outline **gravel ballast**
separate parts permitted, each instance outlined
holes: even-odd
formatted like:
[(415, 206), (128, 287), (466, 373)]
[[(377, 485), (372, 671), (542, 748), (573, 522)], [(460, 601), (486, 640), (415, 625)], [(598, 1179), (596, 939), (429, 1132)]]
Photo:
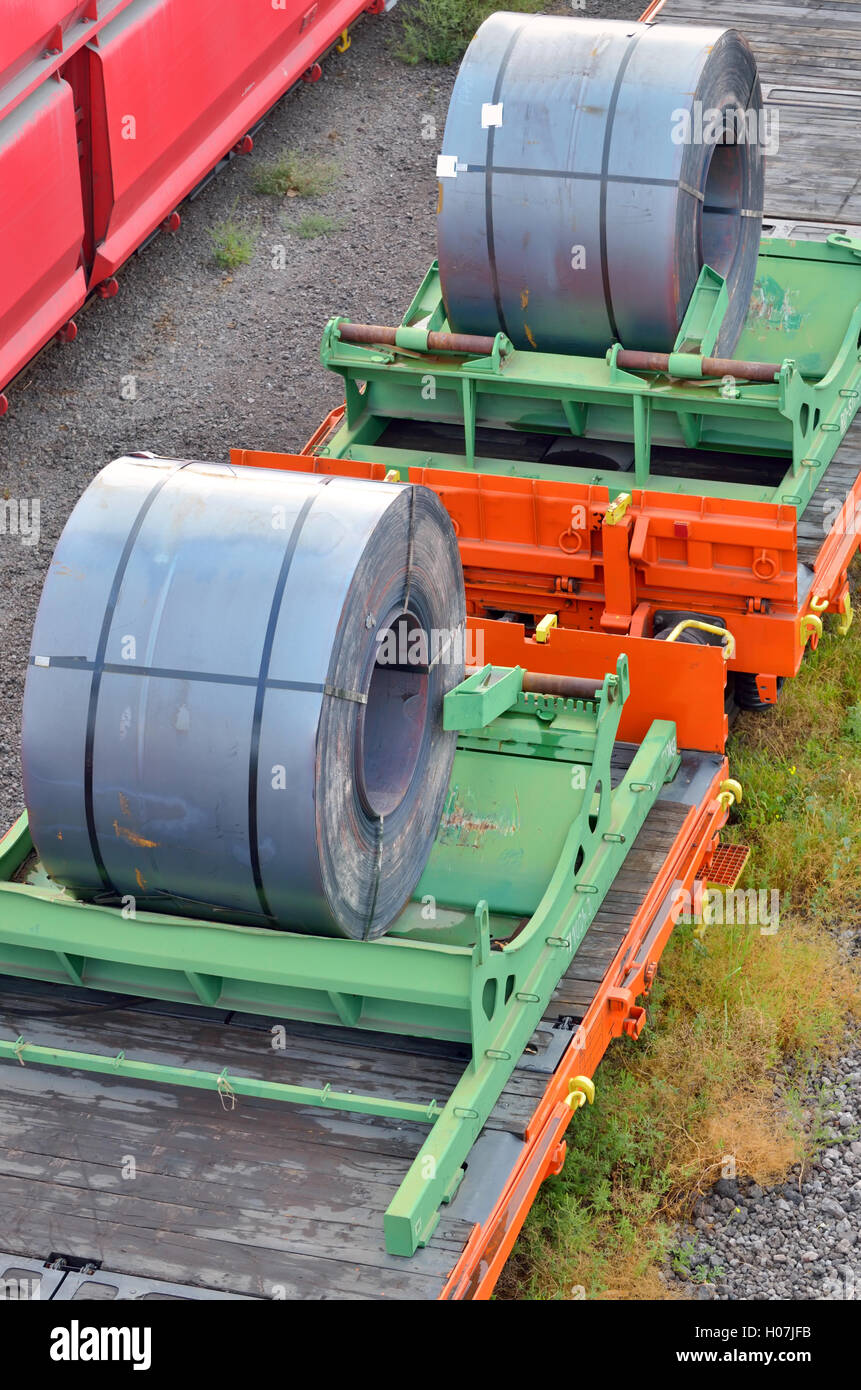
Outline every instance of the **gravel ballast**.
[(764, 1190), (756, 1184), (723, 1177), (695, 1204), (692, 1227), (681, 1232), (673, 1261), (676, 1288), (702, 1300), (858, 1300), (861, 1294), (861, 1047), (855, 1045), (837, 1062), (824, 1064), (816, 1079), (816, 1093), (806, 1097), (805, 1117), (808, 1129), (815, 1127), (824, 1145), (810, 1164), (793, 1172), (786, 1183)]

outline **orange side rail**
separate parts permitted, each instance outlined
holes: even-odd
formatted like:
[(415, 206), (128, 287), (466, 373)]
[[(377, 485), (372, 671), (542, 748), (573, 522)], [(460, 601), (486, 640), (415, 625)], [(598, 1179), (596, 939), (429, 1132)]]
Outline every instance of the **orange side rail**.
[[(848, 568), (861, 542), (861, 476), (860, 472), (835, 519), (817, 558), (811, 590), (811, 601), (827, 599), (830, 611), (839, 611), (844, 596), (848, 593)], [(823, 611), (820, 605), (817, 611)]]
[(666, 0), (653, 0), (639, 18), (639, 22), (647, 22), (654, 18), (664, 7)]
[(342, 405), (332, 410), (308, 441), (302, 450), (302, 454), (314, 454), (323, 444), (339, 427), (345, 414), (346, 406)]
[(573, 1114), (565, 1102), (570, 1080), (576, 1076), (592, 1076), (612, 1039), (626, 1032), (636, 1036), (642, 1026), (642, 1013), (632, 1011), (636, 997), (649, 992), (657, 965), (675, 923), (672, 909), (653, 922), (655, 913), (670, 892), (677, 888), (693, 893), (694, 878), (715, 849), (717, 836), (728, 814), (717, 798), (720, 784), (727, 775), (727, 762), (723, 761), (701, 806), (693, 808), (680, 829), (663, 868), (641, 906), (580, 1027), (576, 1031), (527, 1128), (525, 1149), (494, 1209), (485, 1222), (474, 1229), (440, 1297), (447, 1300), (488, 1300), (539, 1188), (546, 1176), (560, 1172), (566, 1151), (564, 1135)]

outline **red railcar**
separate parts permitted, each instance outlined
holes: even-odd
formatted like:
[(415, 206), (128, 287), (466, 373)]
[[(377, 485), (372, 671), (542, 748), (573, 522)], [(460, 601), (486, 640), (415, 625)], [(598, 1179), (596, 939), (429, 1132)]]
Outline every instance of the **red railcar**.
[(1, 390), (42, 346), (66, 327), (91, 292), (112, 293), (117, 268), (155, 231), (216, 164), (244, 141), (249, 130), (298, 79), (319, 77), (318, 59), (363, 12), (380, 13), (393, 5), (385, 0), (223, 0), (215, 7), (207, 0), (4, 0), (0, 38), (0, 412), (7, 407)]

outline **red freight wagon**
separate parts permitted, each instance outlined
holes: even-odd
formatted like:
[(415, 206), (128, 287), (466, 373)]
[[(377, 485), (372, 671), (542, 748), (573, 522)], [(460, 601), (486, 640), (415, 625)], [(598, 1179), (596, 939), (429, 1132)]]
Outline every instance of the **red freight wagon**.
[(205, 0), (4, 0), (0, 49), (0, 415), (7, 409), (2, 388), (47, 341), (65, 329), (90, 292), (113, 293), (116, 270), (298, 79), (319, 77), (318, 59), (363, 12), (380, 13), (396, 0), (223, 0), (215, 7)]

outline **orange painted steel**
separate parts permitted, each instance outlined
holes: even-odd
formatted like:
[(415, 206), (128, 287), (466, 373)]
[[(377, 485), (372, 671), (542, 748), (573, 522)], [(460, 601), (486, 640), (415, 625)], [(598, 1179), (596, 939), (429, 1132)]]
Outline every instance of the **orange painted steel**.
[(694, 881), (714, 853), (719, 832), (729, 814), (717, 799), (720, 786), (727, 774), (727, 763), (723, 761), (701, 806), (691, 808), (658, 875), (632, 923), (587, 1012), (535, 1110), (526, 1131), (524, 1150), (498, 1201), (486, 1221), (475, 1227), (443, 1290), (443, 1300), (488, 1300), (540, 1185), (549, 1174), (560, 1172), (565, 1154), (565, 1132), (573, 1114), (565, 1102), (573, 1077), (592, 1077), (611, 1041), (624, 1034), (636, 1036), (642, 1027), (642, 1014), (635, 999), (649, 994), (659, 960), (675, 925), (674, 900), (681, 889), (693, 895)]
[(834, 520), (817, 557), (814, 569), (814, 579), (811, 591), (812, 597), (828, 598), (830, 611), (837, 612), (848, 589), (847, 571), (861, 540), (861, 472)]
[[(628, 658), (632, 691), (623, 708), (618, 737), (624, 741), (641, 743), (656, 716), (675, 721), (679, 747), (722, 753), (728, 732), (725, 699), (726, 664), (718, 647), (658, 642), (646, 638), (562, 628), (553, 629), (544, 644), (526, 636), (523, 624), (470, 617), (471, 661), (499, 666), (520, 666), (533, 673), (565, 674), (602, 679), (606, 671), (615, 669), (618, 656), (624, 653)], [(660, 708), (656, 708), (655, 693), (660, 692)]]
[[(824, 537), (811, 592), (801, 601), (798, 592), (797, 516), (793, 506), (632, 489), (630, 505), (618, 520), (608, 519), (609, 491), (601, 486), (413, 466), (408, 478), (435, 491), (451, 515), (459, 541), (470, 616), (481, 617), (499, 610), (531, 615), (536, 620), (551, 612), (558, 616), (559, 630), (608, 631), (621, 635), (650, 636), (652, 615), (662, 609), (693, 611), (722, 620), (736, 639), (729, 669), (787, 677), (797, 674), (808, 639), (815, 645), (818, 638), (804, 631), (801, 620), (809, 613), (840, 610), (847, 588), (847, 570), (861, 538), (861, 480)], [(317, 453), (341, 420), (341, 411), (334, 411), (299, 456), (233, 451), (234, 461), (277, 467), (289, 466), (373, 478), (386, 477), (384, 464), (328, 458)]]
[(653, 19), (664, 7), (666, 0), (652, 0), (645, 10), (639, 18), (639, 22), (647, 22)]

